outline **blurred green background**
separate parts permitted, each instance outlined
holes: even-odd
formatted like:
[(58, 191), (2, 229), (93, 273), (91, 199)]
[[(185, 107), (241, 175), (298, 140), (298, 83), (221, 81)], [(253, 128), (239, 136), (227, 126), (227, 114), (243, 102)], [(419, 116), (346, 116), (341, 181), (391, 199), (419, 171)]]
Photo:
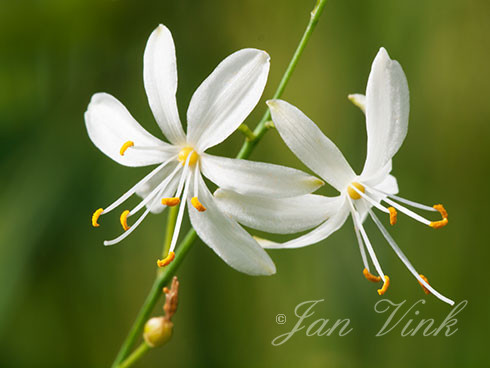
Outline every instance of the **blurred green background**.
[[(425, 274), (436, 289), (457, 301), (468, 300), (469, 304), (458, 316), (458, 332), (450, 337), (400, 337), (401, 327), (383, 337), (373, 337), (387, 318), (374, 312), (378, 288), (362, 278), (362, 265), (351, 222), (319, 245), (293, 251), (270, 251), (279, 272), (271, 277), (256, 278), (242, 275), (227, 266), (199, 240), (177, 273), (181, 281), (180, 307), (175, 319), (175, 336), (166, 347), (151, 352), (136, 366), (145, 367), (266, 367), (285, 366), (324, 367), (413, 367), (489, 367), (488, 342), (489, 312), (487, 214), (490, 147), (490, 117), (488, 60), (490, 56), (490, 3), (485, 0), (448, 1), (398, 0), (330, 1), (283, 97), (303, 110), (336, 142), (356, 170), (361, 169), (365, 156), (365, 131), (363, 115), (346, 98), (348, 93), (364, 91), (372, 59), (381, 45), (403, 65), (412, 95), (409, 136), (394, 160), (394, 170), (403, 196), (428, 204), (443, 202), (450, 213), (450, 226), (436, 232), (401, 215), (392, 233), (419, 271)], [(148, 168), (128, 169), (113, 162), (96, 149), (87, 136), (82, 116), (92, 94), (103, 90), (116, 96), (149, 131), (159, 134), (146, 100), (142, 78), (143, 51), (149, 34), (161, 22), (171, 29), (176, 43), (179, 77), (178, 101), (182, 118), (195, 88), (225, 56), (243, 47), (257, 47), (270, 52), (272, 67), (264, 98), (247, 121), (253, 127), (264, 111), (266, 98), (271, 96), (308, 21), (314, 0), (189, 1), (1, 0), (0, 5), (0, 205), (0, 367), (107, 367), (114, 357), (150, 287), (164, 235), (165, 215), (150, 216), (130, 238), (113, 248), (101, 244), (121, 232), (117, 214), (103, 219), (103, 226), (95, 230), (89, 223), (93, 210), (108, 205), (147, 172)], [(366, 227), (392, 285), (386, 296), (395, 302), (426, 300), (416, 318), (434, 318), (439, 324), (452, 308), (424, 293), (369, 221)], [(296, 319), (292, 311), (299, 302), (324, 298), (312, 318), (350, 318), (353, 331), (345, 337), (306, 337), (302, 331), (280, 347), (271, 346), (271, 339), (292, 329)], [(305, 169), (280, 140), (277, 132), (270, 131), (251, 158)], [(243, 138), (237, 134), (213, 151), (231, 157), (237, 153)], [(284, 326), (274, 322), (280, 312), (288, 317)], [(160, 314), (161, 301), (153, 314)]]

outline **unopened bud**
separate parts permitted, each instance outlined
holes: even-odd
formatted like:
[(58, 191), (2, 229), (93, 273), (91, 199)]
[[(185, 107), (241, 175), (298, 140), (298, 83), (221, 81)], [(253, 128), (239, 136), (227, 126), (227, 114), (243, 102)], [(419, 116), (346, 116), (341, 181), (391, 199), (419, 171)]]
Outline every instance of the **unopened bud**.
[(151, 347), (155, 347), (163, 345), (169, 341), (172, 335), (173, 327), (173, 323), (169, 320), (163, 317), (155, 317), (148, 320), (144, 327), (144, 331), (143, 336), (147, 344)]

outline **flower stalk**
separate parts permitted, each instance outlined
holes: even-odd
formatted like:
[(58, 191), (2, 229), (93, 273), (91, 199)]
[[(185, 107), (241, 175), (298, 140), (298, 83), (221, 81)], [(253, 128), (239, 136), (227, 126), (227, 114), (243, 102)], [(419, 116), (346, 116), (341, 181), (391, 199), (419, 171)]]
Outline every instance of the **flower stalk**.
[[(163, 270), (159, 270), (150, 291), (141, 308), (136, 318), (113, 363), (112, 368), (129, 367), (148, 351), (146, 343), (140, 345), (130, 357), (135, 357), (131, 361), (123, 359), (129, 356), (130, 350), (140, 335), (144, 325), (148, 319), (153, 308), (159, 299), (162, 287), (169, 281), (192, 246), (197, 235), (194, 229), (191, 228), (177, 248), (175, 254), (175, 259), (167, 266)], [(318, 0), (311, 14), (309, 22), (303, 35), (283, 76), (272, 98), (275, 99), (281, 97), (316, 26), (326, 4), (326, 0)], [(239, 152), (236, 159), (244, 159), (248, 158), (257, 144), (262, 138), (266, 132), (271, 127), (269, 123), (271, 119), (270, 111), (268, 109), (254, 130), (249, 132), (254, 135), (254, 139), (246, 139)], [(171, 211), (168, 216), (166, 239), (168, 239), (169, 229), (173, 220)], [(166, 240), (163, 254), (168, 253)], [(124, 361), (124, 366), (120, 363)], [(173, 227), (171, 231), (173, 234)]]

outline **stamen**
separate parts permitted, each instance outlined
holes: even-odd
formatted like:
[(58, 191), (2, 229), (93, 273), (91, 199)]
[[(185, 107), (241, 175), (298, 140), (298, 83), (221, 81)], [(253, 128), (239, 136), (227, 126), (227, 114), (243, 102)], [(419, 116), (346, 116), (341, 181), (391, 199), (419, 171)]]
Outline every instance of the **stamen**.
[(432, 207), (435, 209), (440, 213), (442, 217), (447, 219), (448, 218), (448, 214), (443, 205), (441, 204), (437, 204)]
[(388, 276), (386, 275), (385, 274), (385, 279), (382, 288), (377, 290), (379, 295), (381, 296), (382, 295), (386, 292), (390, 284), (390, 280)]
[(395, 208), (393, 207), (388, 207), (390, 219), (390, 225), (394, 226), (397, 222), (397, 212)]
[(172, 252), (169, 252), (169, 253), (166, 258), (165, 258), (162, 260), (157, 260), (157, 266), (161, 268), (166, 266), (171, 263), (174, 259), (175, 258), (175, 254), (172, 250)]
[[(422, 287), (426, 295), (430, 294), (430, 292), (420, 281), (419, 283), (421, 287)], [(420, 274), (419, 276), (428, 284), (429, 284), (428, 280), (424, 275)]]
[(125, 210), (121, 215), (120, 217), (120, 221), (122, 226), (125, 232), (126, 231), (130, 229), (130, 228), (127, 223), (127, 218), (130, 212), (129, 210)]
[(349, 195), (352, 199), (357, 200), (361, 198), (361, 194), (356, 191), (353, 187), (357, 188), (360, 192), (365, 193), (365, 189), (363, 185), (357, 182), (352, 182), (347, 189), (347, 191)]
[(176, 206), (180, 204), (180, 198), (176, 197), (172, 197), (170, 198), (163, 198), (161, 201), (162, 205), (163, 205), (167, 206), (172, 207)]
[(378, 261), (373, 248), (370, 242), (366, 232), (362, 224), (359, 214), (355, 209), (352, 200), (347, 196), (348, 202), (350, 207), (353, 220), (360, 231), (361, 234), (367, 249), (377, 273), (384, 279), (384, 274)]
[(379, 282), (381, 281), (381, 277), (380, 276), (376, 276), (370, 273), (367, 269), (368, 268), (364, 268), (363, 273), (363, 274), (368, 281), (375, 282)]
[(441, 300), (453, 306), (455, 302), (442, 295), (429, 285), (426, 281), (422, 279), (413, 266), (386, 229), (378, 218), (373, 211), (369, 210), (369, 214), (382, 233), (385, 238), (397, 255), (401, 260), (416, 279), (421, 283), (426, 283), (425, 287), (435, 296)]
[(120, 149), (120, 155), (123, 157), (126, 151), (129, 147), (133, 147), (134, 146), (134, 142), (132, 141), (128, 141), (124, 143)]
[(200, 202), (197, 197), (193, 197), (191, 200), (191, 204), (200, 212), (202, 212), (206, 211), (206, 209)]
[[(199, 156), (195, 150), (191, 147), (185, 147), (179, 152), (178, 156), (178, 160), (181, 162), (183, 166), (185, 165), (187, 161), (189, 166), (193, 166), (198, 160)], [(188, 160), (189, 154), (190, 156), (189, 160)]]
[(428, 225), (431, 227), (435, 229), (438, 229), (443, 227), (447, 225), (448, 224), (448, 220), (449, 219), (445, 218), (443, 220), (432, 222)]
[(92, 218), (92, 223), (93, 227), (98, 227), (101, 225), (97, 222), (103, 211), (103, 210), (104, 209), (100, 208), (93, 213)]

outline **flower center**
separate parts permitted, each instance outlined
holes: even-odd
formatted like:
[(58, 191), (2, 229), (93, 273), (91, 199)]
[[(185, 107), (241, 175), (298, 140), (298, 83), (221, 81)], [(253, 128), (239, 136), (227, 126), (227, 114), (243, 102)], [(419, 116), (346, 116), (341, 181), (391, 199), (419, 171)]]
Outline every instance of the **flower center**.
[(191, 166), (195, 165), (199, 158), (199, 156), (196, 152), (192, 147), (185, 147), (180, 151), (178, 155), (178, 159), (184, 166), (189, 156), (189, 154), (191, 155), (189, 159), (189, 166)]
[(352, 199), (356, 200), (361, 198), (361, 196), (356, 190), (351, 187), (353, 187), (357, 188), (360, 192), (365, 193), (365, 189), (363, 185), (357, 182), (353, 182), (348, 186), (347, 191), (347, 192)]

